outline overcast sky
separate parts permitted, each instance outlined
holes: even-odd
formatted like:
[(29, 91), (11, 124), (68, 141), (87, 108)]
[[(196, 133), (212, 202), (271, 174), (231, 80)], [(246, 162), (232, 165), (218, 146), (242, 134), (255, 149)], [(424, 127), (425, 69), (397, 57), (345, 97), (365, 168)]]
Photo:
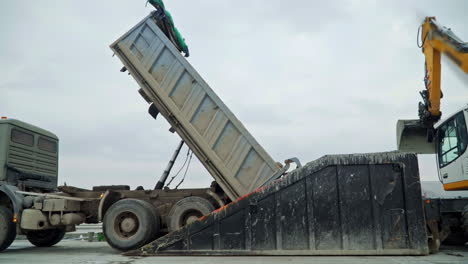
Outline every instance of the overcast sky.
[[(467, 41), (466, 13), (468, 1), (380, 1), (236, 0), (165, 0), (166, 7), (172, 14), (176, 24), (188, 43), (191, 55), (188, 60), (219, 95), (275, 160), (281, 161), (296, 155), (304, 164), (327, 154), (392, 151), (396, 148), (395, 125), (398, 119), (417, 118), (419, 91), (423, 89), (424, 56), (416, 45), (417, 28), (426, 15), (436, 16), (440, 23), (452, 28), (459, 37)], [(54, 132), (60, 139), (60, 166), (59, 183), (84, 187), (102, 184), (126, 184), (151, 188), (162, 173), (179, 140), (179, 136), (168, 132), (169, 125), (162, 117), (155, 121), (147, 114), (147, 105), (137, 92), (139, 86), (129, 75), (118, 72), (123, 65), (112, 53), (108, 46), (146, 16), (153, 8), (149, 5), (145, 8), (145, 0), (13, 1), (2, 0), (0, 11), (0, 115), (23, 120)], [(449, 68), (450, 61), (444, 60), (442, 84), (444, 89), (442, 112), (447, 115), (457, 110), (467, 103), (468, 90), (457, 69)], [(183, 187), (207, 187), (212, 180), (209, 174), (198, 162), (193, 162)], [(435, 156), (420, 156), (420, 172), (423, 180), (437, 180)], [(184, 149), (174, 171), (180, 167), (186, 153)]]

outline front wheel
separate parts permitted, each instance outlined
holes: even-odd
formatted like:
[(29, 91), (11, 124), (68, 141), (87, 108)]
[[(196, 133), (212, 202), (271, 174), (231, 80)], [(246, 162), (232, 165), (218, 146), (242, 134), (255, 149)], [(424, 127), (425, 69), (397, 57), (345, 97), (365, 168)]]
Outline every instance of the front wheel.
[(6, 249), (11, 245), (14, 240), (16, 236), (16, 226), (14, 222), (13, 221), (13, 213), (7, 207), (1, 206), (0, 207), (0, 252)]
[(27, 231), (26, 236), (29, 241), (29, 242), (38, 247), (50, 247), (56, 244), (62, 240), (65, 234), (65, 229), (45, 229), (47, 230)]

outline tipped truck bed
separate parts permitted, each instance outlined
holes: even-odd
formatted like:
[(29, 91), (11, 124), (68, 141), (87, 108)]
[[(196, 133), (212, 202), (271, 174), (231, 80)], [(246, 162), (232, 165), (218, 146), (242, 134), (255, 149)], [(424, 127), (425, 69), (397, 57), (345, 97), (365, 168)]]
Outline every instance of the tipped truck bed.
[(149, 103), (153, 103), (160, 112), (192, 150), (229, 197), (234, 200), (258, 188), (269, 181), (279, 176), (280, 168), (189, 63), (179, 52), (166, 36), (158, 27), (150, 14), (129, 31), (111, 45), (112, 49), (141, 87), (140, 93)]

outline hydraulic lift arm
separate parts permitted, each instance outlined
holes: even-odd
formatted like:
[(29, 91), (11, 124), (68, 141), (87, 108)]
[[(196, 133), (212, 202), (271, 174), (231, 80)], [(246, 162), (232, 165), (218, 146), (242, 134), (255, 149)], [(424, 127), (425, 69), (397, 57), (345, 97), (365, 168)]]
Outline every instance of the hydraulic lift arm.
[(442, 97), (441, 84), (441, 54), (445, 54), (449, 58), (466, 73), (468, 73), (468, 44), (459, 39), (450, 29), (440, 25), (437, 23), (435, 17), (426, 17), (420, 29), (422, 31), (420, 36), (422, 42), (421, 46), (426, 60), (425, 65), (426, 71), (424, 80), (426, 89), (420, 92), (424, 100), (419, 105), (419, 116), (422, 124), (428, 128), (432, 128), (434, 123), (438, 121), (441, 116), (440, 105), (440, 101)]

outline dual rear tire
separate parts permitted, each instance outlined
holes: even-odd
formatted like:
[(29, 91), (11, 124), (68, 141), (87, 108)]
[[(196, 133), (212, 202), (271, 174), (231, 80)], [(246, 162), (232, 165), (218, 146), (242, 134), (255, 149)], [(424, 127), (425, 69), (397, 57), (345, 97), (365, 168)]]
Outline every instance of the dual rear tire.
[(181, 228), (186, 225), (191, 224), (199, 218), (210, 213), (215, 209), (211, 202), (204, 198), (195, 196), (191, 196), (180, 200), (173, 206), (169, 214), (169, 222), (168, 224), (170, 232), (175, 231)]
[(138, 248), (150, 242), (156, 238), (160, 232), (160, 219), (155, 207), (145, 201), (134, 199), (124, 199), (113, 204), (107, 211), (103, 220), (103, 232), (107, 242), (112, 247), (121, 251), (126, 251)]
[[(103, 233), (109, 245), (115, 249), (122, 251), (127, 251), (139, 248), (151, 242), (161, 235), (161, 223), (160, 216), (155, 207), (146, 201), (134, 199), (123, 199), (113, 204), (106, 212), (103, 221)], [(179, 200), (172, 208), (169, 214), (168, 223), (169, 232), (175, 231), (186, 225), (191, 223), (202, 216), (210, 213), (216, 208), (206, 199), (199, 197), (192, 196)]]

